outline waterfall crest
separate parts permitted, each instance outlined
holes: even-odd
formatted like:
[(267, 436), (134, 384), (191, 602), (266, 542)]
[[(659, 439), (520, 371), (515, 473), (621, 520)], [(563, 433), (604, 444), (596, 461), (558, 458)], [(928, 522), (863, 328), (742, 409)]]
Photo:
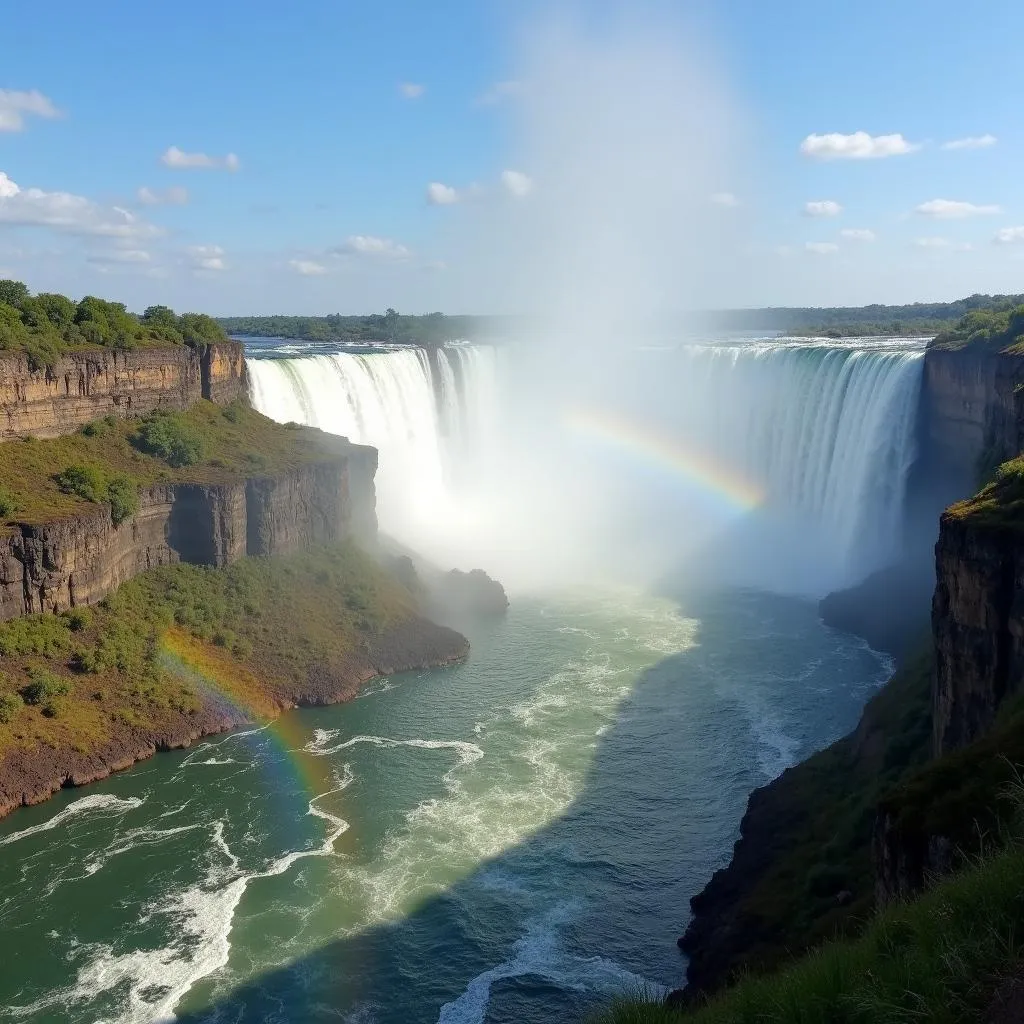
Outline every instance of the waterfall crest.
[[(915, 428), (924, 348), (918, 343), (853, 343), (781, 340), (684, 345), (672, 350), (623, 351), (600, 399), (649, 424), (758, 486), (766, 498), (750, 519), (748, 555), (773, 568), (750, 581), (776, 589), (815, 591), (851, 583), (895, 559), (901, 549), (905, 482), (916, 453)], [(582, 543), (592, 520), (614, 519), (616, 494), (635, 511), (645, 481), (621, 462), (603, 464), (604, 490), (573, 489), (592, 467), (580, 468), (572, 448), (560, 448), (558, 391), (531, 403), (520, 385), (501, 418), (497, 411), (503, 383), (493, 348), (462, 344), (444, 348), (248, 359), (253, 406), (275, 420), (305, 423), (379, 448), (378, 511), (382, 529), (415, 546), (426, 526), (444, 522), (455, 549), (482, 516), (492, 515), (490, 542), (514, 558), (539, 557), (545, 543), (555, 549)], [(647, 504), (658, 508), (662, 519), (644, 540), (652, 547), (667, 537), (706, 537), (708, 524), (681, 489), (669, 497), (651, 492)], [(814, 569), (811, 582), (795, 582), (800, 561)], [(629, 403), (627, 378), (642, 398)], [(611, 527), (597, 542), (610, 548)], [(547, 462), (539, 476), (532, 464)]]

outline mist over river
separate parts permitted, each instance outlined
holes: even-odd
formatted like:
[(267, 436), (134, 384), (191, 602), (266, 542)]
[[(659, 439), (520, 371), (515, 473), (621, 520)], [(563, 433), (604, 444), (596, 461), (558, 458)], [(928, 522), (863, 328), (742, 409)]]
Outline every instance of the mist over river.
[[(424, 549), (442, 565), (482, 566), (510, 583), (511, 609), (502, 621), (453, 623), (471, 638), (466, 664), (375, 681), (351, 704), (291, 712), (276, 722), (161, 755), (85, 790), (71, 790), (0, 821), (0, 1020), (434, 1023), (573, 1020), (617, 992), (678, 987), (686, 967), (674, 943), (687, 924), (688, 900), (727, 859), (749, 791), (851, 728), (891, 665), (858, 639), (821, 625), (815, 596), (886, 562), (898, 548), (921, 364), (919, 345), (891, 342), (844, 344), (761, 339), (634, 353), (608, 383), (579, 387), (570, 417), (544, 394), (527, 408), (503, 405), (507, 381), (536, 368), (484, 347), (350, 353), (264, 339), (251, 345), (250, 378), (255, 407), (282, 421), (301, 420), (379, 447), (378, 509), (383, 530)], [(638, 405), (629, 375), (639, 366), (648, 384)], [(545, 458), (520, 458), (544, 434)]]

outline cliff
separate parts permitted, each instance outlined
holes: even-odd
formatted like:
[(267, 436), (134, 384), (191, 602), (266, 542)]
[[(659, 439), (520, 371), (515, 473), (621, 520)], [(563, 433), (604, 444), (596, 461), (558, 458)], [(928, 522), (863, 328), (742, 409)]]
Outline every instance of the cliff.
[(1024, 357), (1018, 354), (988, 350), (980, 347), (944, 348), (932, 346), (926, 351), (922, 395), (921, 441), (924, 456), (936, 472), (944, 477), (954, 496), (961, 496), (974, 490), (981, 475), (1024, 449), (1024, 391), (1018, 389), (1024, 381)]
[[(368, 539), (373, 518), (373, 476), (376, 464), (376, 450), (339, 442), (339, 455), (282, 472), (219, 483), (159, 484), (142, 489), (139, 512), (114, 527), (108, 506), (99, 504), (80, 514), (15, 527), (0, 540), (0, 620), (40, 612), (57, 612), (94, 603), (142, 571), (180, 561), (221, 567), (247, 555), (273, 556), (307, 549), (315, 544), (337, 542), (352, 536)], [(359, 506), (354, 505), (351, 494), (359, 496)]]
[(71, 352), (58, 358), (53, 366), (32, 370), (27, 354), (19, 352), (0, 353), (0, 440), (21, 436), (50, 438), (71, 433), (83, 425), (106, 416), (136, 417), (158, 410), (185, 410), (203, 397), (222, 405), (247, 396), (243, 347), (238, 342), (223, 342), (196, 348), (181, 345), (149, 346), (123, 352), (104, 348)]

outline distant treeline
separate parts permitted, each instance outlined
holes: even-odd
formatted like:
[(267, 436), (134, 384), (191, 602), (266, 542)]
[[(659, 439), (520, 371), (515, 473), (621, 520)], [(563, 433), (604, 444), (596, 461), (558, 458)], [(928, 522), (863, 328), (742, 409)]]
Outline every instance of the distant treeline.
[(436, 345), (455, 340), (473, 340), (492, 333), (491, 327), (502, 318), (434, 313), (423, 315), (403, 315), (390, 308), (385, 313), (360, 316), (334, 314), (322, 317), (290, 316), (286, 315), (220, 318), (218, 322), (230, 335), (247, 335), (261, 337), (277, 337), (322, 342), (335, 342), (354, 345), (378, 343)]
[(975, 295), (945, 303), (915, 303), (907, 305), (887, 305), (875, 304), (859, 307), (777, 307), (723, 311), (706, 314), (710, 324), (724, 330), (777, 331), (795, 335), (846, 336), (890, 335), (897, 336), (923, 336), (939, 334), (952, 328), (963, 317), (973, 312), (989, 310), (1006, 310), (1024, 302), (1024, 295)]
[[(974, 295), (951, 302), (892, 305), (875, 304), (859, 307), (776, 307), (707, 311), (680, 318), (678, 324), (637, 325), (637, 333), (676, 336), (694, 331), (778, 332), (798, 336), (852, 337), (873, 336), (934, 336), (953, 331), (963, 318), (972, 314), (1002, 313), (1024, 303), (1024, 295)], [(220, 318), (218, 322), (228, 334), (284, 338), (355, 345), (380, 343), (434, 345), (455, 340), (482, 340), (520, 337), (540, 327), (541, 321), (532, 317), (448, 315), (439, 312), (423, 315), (403, 315), (390, 308), (385, 312), (358, 316), (334, 314), (322, 317), (280, 315)]]

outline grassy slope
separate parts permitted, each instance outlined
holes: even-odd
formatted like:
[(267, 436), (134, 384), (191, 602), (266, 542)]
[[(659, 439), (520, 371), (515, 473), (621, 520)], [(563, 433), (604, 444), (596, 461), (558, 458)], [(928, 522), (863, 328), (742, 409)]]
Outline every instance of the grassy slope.
[[(95, 607), (55, 616), (36, 616), (0, 624), (0, 701), (6, 695), (15, 711), (0, 727), (0, 754), (41, 744), (85, 752), (112, 738), (120, 724), (158, 726), (169, 710), (188, 711), (199, 708), (203, 689), (170, 651), (186, 652), (186, 661), (202, 667), (234, 701), (256, 717), (269, 717), (291, 702), (311, 675), (343, 671), (353, 653), (370, 648), (389, 628), (416, 614), (415, 596), (356, 547), (348, 544), (270, 560), (246, 558), (223, 570), (181, 564), (152, 570), (132, 580)], [(42, 671), (59, 678), (71, 691), (48, 707), (24, 705), (18, 695)]]
[[(901, 778), (909, 767), (924, 762), (929, 742), (930, 658), (922, 656), (907, 663), (868, 704), (857, 731), (785, 772), (765, 790), (755, 822), (750, 823), (753, 847), (734, 879), (735, 891), (710, 912), (735, 932), (724, 968), (728, 972), (772, 969), (792, 955), (840, 932), (856, 931), (870, 915), (873, 905), (871, 837), (877, 803), (884, 789)], [(853, 897), (844, 906), (837, 902), (836, 894), (845, 890)]]
[(1020, 970), (1024, 929), (1024, 847), (1014, 845), (948, 879), (917, 900), (888, 909), (876, 919), (858, 941), (829, 943), (779, 974), (747, 980), (702, 1008), (686, 1014), (638, 999), (621, 1002), (598, 1019), (606, 1024), (656, 1024), (684, 1019), (695, 1024), (907, 1024), (924, 1020), (936, 1024), (965, 1024), (987, 1020), (986, 1009), (999, 982)]
[(73, 494), (62, 493), (53, 477), (72, 464), (95, 467), (108, 476), (124, 474), (139, 486), (165, 481), (223, 482), (244, 476), (283, 470), (315, 461), (340, 450), (338, 439), (309, 428), (279, 425), (240, 403), (222, 407), (203, 400), (187, 411), (168, 417), (202, 437), (204, 451), (199, 463), (175, 469), (162, 459), (142, 452), (132, 442), (141, 428), (138, 420), (106, 420), (91, 424), (76, 433), (48, 440), (17, 440), (0, 445), (0, 479), (13, 507), (5, 521), (39, 523), (94, 508), (92, 503)]

